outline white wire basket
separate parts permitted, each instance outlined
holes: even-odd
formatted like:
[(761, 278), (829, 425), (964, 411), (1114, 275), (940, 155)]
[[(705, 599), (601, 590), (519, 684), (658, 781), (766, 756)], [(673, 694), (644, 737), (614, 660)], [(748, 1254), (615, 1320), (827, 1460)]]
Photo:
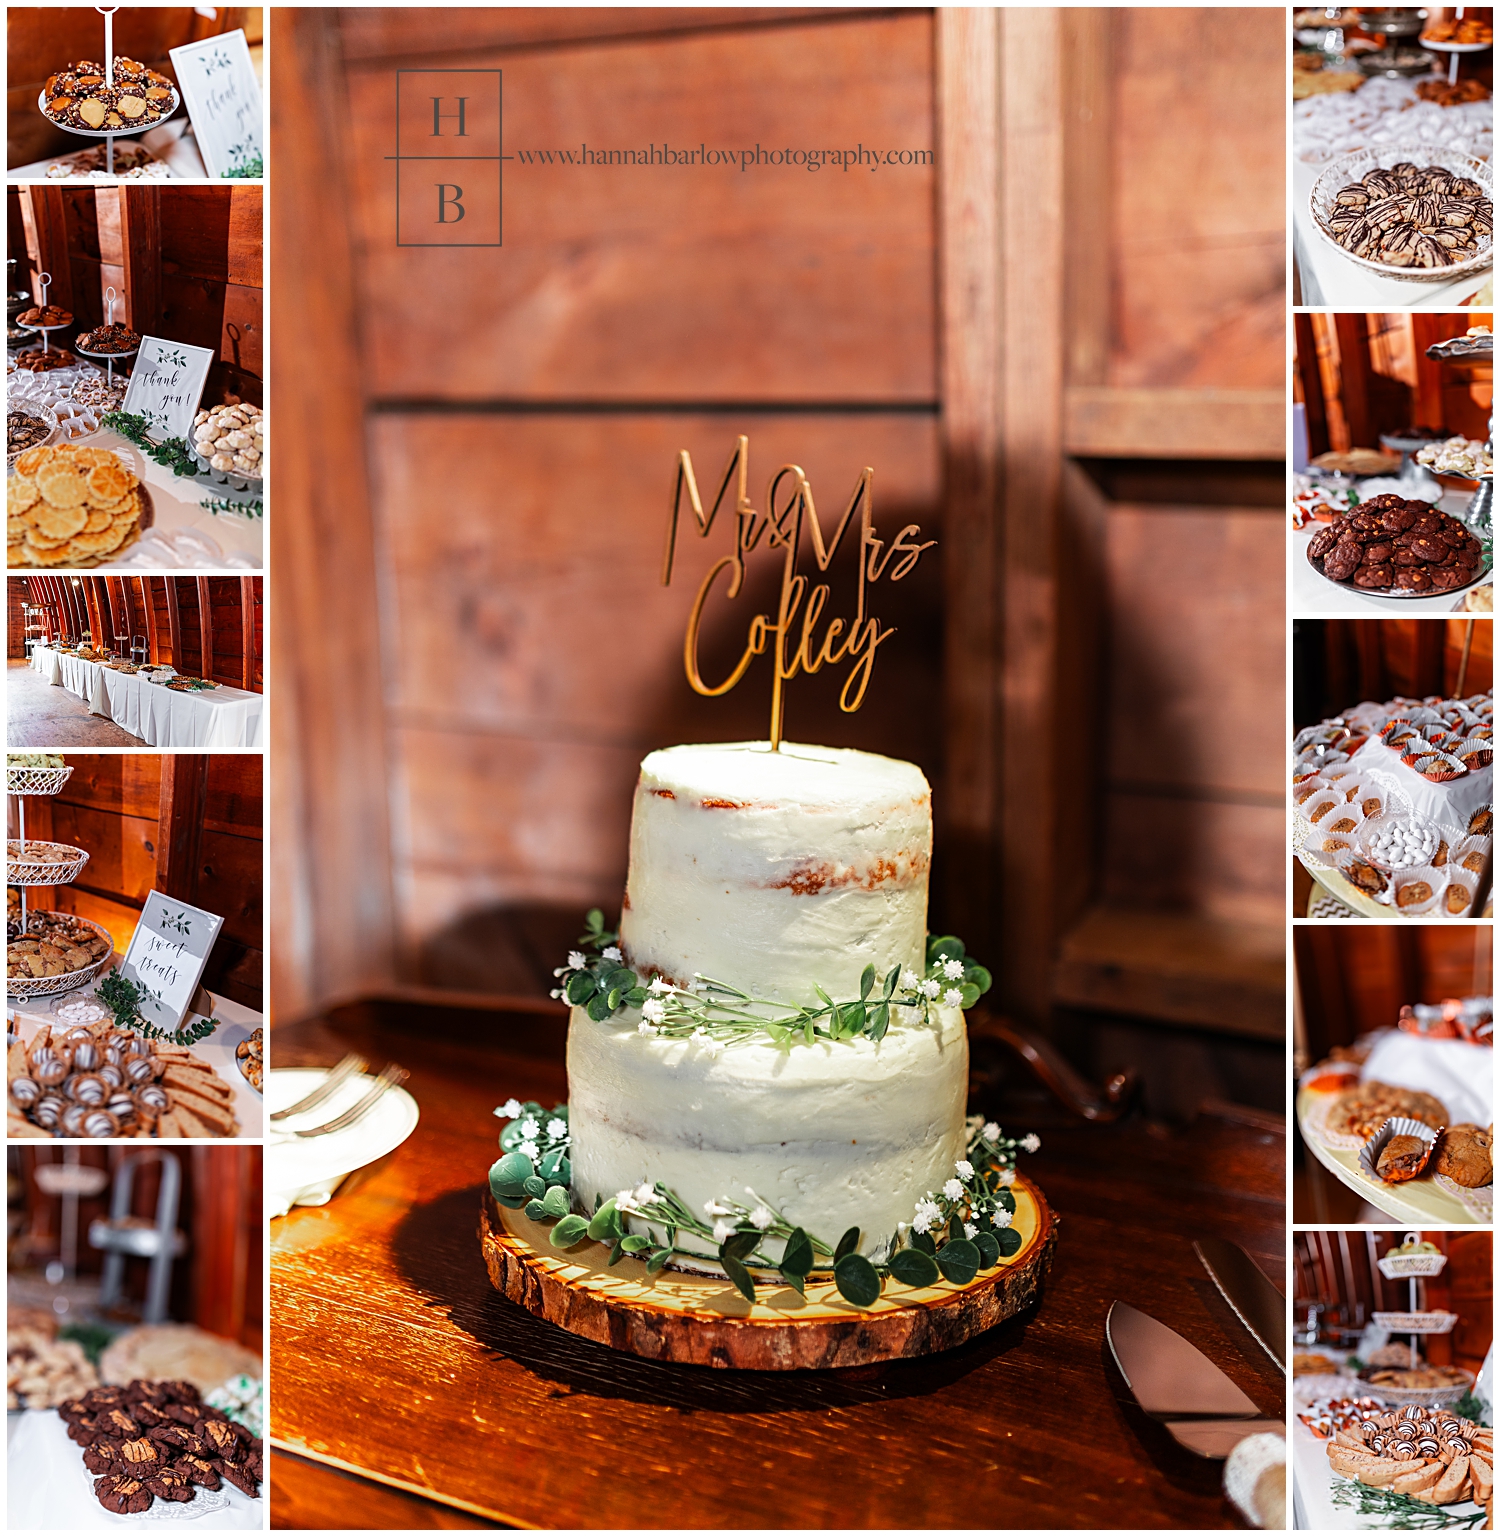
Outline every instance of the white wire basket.
[(71, 765), (59, 768), (7, 767), (7, 793), (15, 795), (53, 795), (59, 793), (73, 772)]
[(48, 977), (29, 977), (7, 976), (6, 991), (11, 999), (28, 999), (68, 992), (91, 983), (113, 959), (113, 940), (108, 930), (101, 925), (72, 913), (50, 912), (35, 912), (30, 917), (49, 917), (72, 920), (94, 931), (108, 943), (109, 947), (101, 959), (75, 971)]
[(1379, 276), (1412, 282), (1442, 282), (1486, 269), (1492, 264), (1492, 235), (1478, 240), (1474, 255), (1444, 267), (1432, 269), (1402, 268), (1355, 255), (1330, 235), (1323, 222), (1332, 214), (1337, 193), (1375, 169), (1386, 169), (1405, 161), (1421, 166), (1433, 165), (1481, 184), (1486, 198), (1493, 201), (1493, 173), (1488, 163), (1447, 148), (1427, 145), (1411, 145), (1394, 148), (1362, 149), (1333, 160), (1316, 178), (1309, 196), (1310, 213), (1319, 237), (1342, 258)]
[[(58, 851), (58, 858), (42, 861), (23, 859), (24, 845), (21, 840), (9, 840), (7, 846), (7, 884), (13, 886), (54, 886), (72, 884), (90, 858), (89, 852), (68, 845), (54, 844), (49, 845)], [(69, 858), (60, 857), (65, 849)]]
[(1391, 1333), (1428, 1335), (1450, 1333), (1455, 1326), (1459, 1315), (1448, 1311), (1435, 1310), (1423, 1312), (1374, 1312), (1371, 1317), (1377, 1325)]

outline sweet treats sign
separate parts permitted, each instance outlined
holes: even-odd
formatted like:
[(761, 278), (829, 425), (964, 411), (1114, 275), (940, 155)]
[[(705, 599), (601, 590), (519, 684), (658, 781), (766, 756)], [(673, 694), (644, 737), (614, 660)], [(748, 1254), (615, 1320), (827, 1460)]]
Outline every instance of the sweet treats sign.
[(140, 990), (140, 1012), (157, 1026), (174, 1032), (182, 1024), (192, 1005), (210, 951), (224, 919), (152, 890), (147, 899), (119, 971)]
[[(873, 468), (864, 467), (831, 538), (825, 541), (807, 475), (798, 464), (782, 464), (769, 481), (765, 512), (756, 512), (748, 496), (749, 454), (747, 435), (739, 435), (712, 505), (705, 514), (689, 451), (679, 453), (662, 570), (662, 585), (671, 582), (682, 499), (685, 490), (700, 537), (708, 538), (732, 480), (736, 483), (734, 551), (718, 560), (703, 579), (691, 610), (683, 648), (687, 681), (697, 693), (716, 698), (735, 688), (757, 656), (771, 650), (774, 665), (769, 740), (774, 752), (782, 740), (784, 684), (802, 673), (814, 674), (827, 665), (849, 664), (840, 699), (841, 710), (853, 714), (863, 702), (879, 646), (895, 632), (868, 611), (868, 589), (887, 575), (893, 583), (906, 576), (935, 541), (919, 542), (920, 526), (905, 525), (888, 547), (876, 534), (873, 519)], [(743, 589), (747, 556), (763, 542), (768, 550), (782, 550), (782, 576), (777, 613), (755, 615), (749, 623), (744, 651), (728, 677), (715, 685), (705, 681), (699, 668), (698, 645), (704, 610), (716, 583), (728, 571), (724, 597), (733, 601)], [(801, 569), (805, 528), (818, 575), (827, 572), (857, 512), (860, 516), (857, 584), (852, 616), (823, 618), (832, 588)]]

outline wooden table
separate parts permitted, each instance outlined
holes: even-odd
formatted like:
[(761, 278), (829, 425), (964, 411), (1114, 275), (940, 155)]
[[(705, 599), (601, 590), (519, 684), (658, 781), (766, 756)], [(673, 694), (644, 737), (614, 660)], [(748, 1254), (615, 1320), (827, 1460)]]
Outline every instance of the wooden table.
[(750, 1374), (666, 1366), (610, 1351), (538, 1321), (491, 1290), (476, 1241), (479, 1202), (500, 1127), (491, 1111), (509, 1095), (552, 1103), (565, 1097), (564, 1018), (550, 1011), (440, 1007), (430, 1002), (370, 1000), (273, 1033), (276, 1066), (331, 1062), (352, 1045), (379, 1067), (392, 1058), (407, 1066), (423, 1119), (404, 1147), (352, 1180), (326, 1208), (297, 1210), (272, 1224), (272, 1513), (275, 1526), (774, 1526), (1210, 1527), (1236, 1524), (1219, 1488), (1221, 1465), (1192, 1458), (1136, 1409), (1109, 1356), (1102, 1325), (1113, 1298), (1137, 1305), (1185, 1334), (1275, 1418), (1284, 1412), (1284, 1381), (1230, 1312), (1191, 1252), (1193, 1238), (1212, 1234), (1242, 1242), (1272, 1276), (1285, 1278), (1284, 1133), (1272, 1123), (1223, 1111), (1178, 1132), (1135, 1118), (1110, 1126), (1079, 1123), (1046, 1103), (1018, 1067), (986, 1088), (984, 1108), (1013, 1130), (1038, 1129), (1044, 1148), (1026, 1164), (1061, 1216), (1061, 1237), (1051, 1282), (1039, 1308), (960, 1349), (927, 1360), (832, 1372)]

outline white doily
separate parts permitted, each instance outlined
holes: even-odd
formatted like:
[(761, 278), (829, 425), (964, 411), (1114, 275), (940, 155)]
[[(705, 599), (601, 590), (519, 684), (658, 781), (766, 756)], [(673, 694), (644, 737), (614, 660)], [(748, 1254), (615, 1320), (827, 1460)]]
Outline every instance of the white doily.
[(226, 554), (220, 544), (210, 535), (198, 529), (165, 530), (154, 528), (146, 531), (123, 558), (100, 565), (94, 569), (104, 572), (175, 569), (213, 569), (260, 570), (260, 564), (250, 556), (240, 553)]
[[(219, 1490), (209, 1490), (196, 1485), (193, 1500), (184, 1502), (169, 1501), (154, 1497), (148, 1509), (140, 1512), (110, 1512), (134, 1521), (186, 1521), (223, 1509), (230, 1503), (222, 1484)], [(95, 1484), (98, 1478), (106, 1475), (91, 1474), (80, 1462), (79, 1471), (86, 1482), (90, 1495), (96, 1499)]]
[(1422, 142), (1487, 160), (1493, 147), (1493, 103), (1490, 99), (1446, 108), (1420, 99), (1411, 81), (1382, 78), (1371, 79), (1354, 92), (1320, 94), (1293, 105), (1293, 141), (1298, 159), (1307, 164), (1323, 164), (1353, 150), (1383, 147), (1405, 142)]

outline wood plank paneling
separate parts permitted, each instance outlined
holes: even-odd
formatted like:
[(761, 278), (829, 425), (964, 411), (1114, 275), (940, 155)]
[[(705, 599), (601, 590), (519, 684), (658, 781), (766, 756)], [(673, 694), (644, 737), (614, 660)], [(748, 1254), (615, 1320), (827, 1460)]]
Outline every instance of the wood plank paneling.
[[(315, 999), (380, 984), (396, 975), (385, 726), (381, 697), (375, 561), (365, 466), (365, 375), (360, 356), (344, 135), (351, 121), (337, 49), (337, 12), (272, 8), (273, 52), (283, 61), (280, 90), (302, 110), (271, 117), (272, 251), (315, 250), (320, 257), (293, 276), (284, 265), (270, 291), (276, 314), (278, 409), (283, 418), (319, 422), (318, 433), (291, 433), (277, 451), (278, 512), (269, 525), (270, 560), (284, 622), (273, 627), (282, 690), (276, 736), (299, 755), (290, 801), (277, 803), (280, 892), (275, 943), (282, 1008), (303, 1010)], [(320, 666), (303, 667), (306, 628), (316, 617)], [(318, 370), (305, 368), (308, 355), (320, 358)], [(330, 463), (340, 466), (336, 483), (327, 473)]]
[(509, 150), (637, 149), (652, 144), (731, 151), (890, 150), (923, 152), (927, 165), (808, 169), (804, 166), (574, 167), (505, 163), (503, 261), (494, 250), (397, 248), (396, 241), (391, 68), (354, 68), (349, 76), (353, 214), (361, 247), (361, 312), (381, 322), (364, 326), (369, 392), (375, 397), (791, 401), (932, 401), (935, 396), (931, 19), (921, 14), (889, 14), (847, 25), (801, 25), (577, 46), (543, 54), (464, 53), (465, 68), (505, 67), (505, 139)]
[(1115, 93), (1112, 121), (1114, 318), (1109, 383), (1281, 390), (1285, 372), (1285, 39), (1279, 13), (1238, 10), (1131, 7), (1111, 11)]

